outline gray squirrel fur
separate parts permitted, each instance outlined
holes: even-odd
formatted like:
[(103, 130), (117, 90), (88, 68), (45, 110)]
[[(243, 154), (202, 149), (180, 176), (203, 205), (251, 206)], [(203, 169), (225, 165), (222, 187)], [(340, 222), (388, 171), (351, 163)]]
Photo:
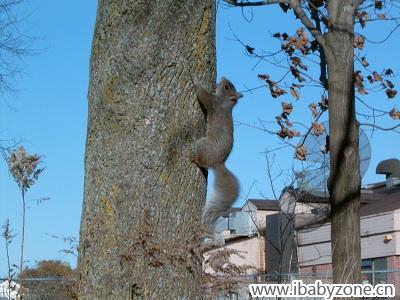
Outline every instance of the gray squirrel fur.
[(199, 84), (196, 84), (196, 91), (197, 97), (201, 105), (207, 114), (207, 125), (206, 136), (198, 140), (195, 146), (192, 161), (202, 168), (214, 170), (214, 191), (212, 196), (206, 203), (203, 214), (203, 223), (208, 226), (213, 226), (216, 220), (230, 209), (232, 205), (238, 196), (239, 190), (239, 186), (238, 181), (234, 174), (225, 167), (225, 162), (231, 152), (233, 145), (233, 127), (232, 110), (237, 102), (243, 95), (237, 92), (233, 84), (227, 79), (223, 77), (217, 86), (215, 93), (210, 93)]

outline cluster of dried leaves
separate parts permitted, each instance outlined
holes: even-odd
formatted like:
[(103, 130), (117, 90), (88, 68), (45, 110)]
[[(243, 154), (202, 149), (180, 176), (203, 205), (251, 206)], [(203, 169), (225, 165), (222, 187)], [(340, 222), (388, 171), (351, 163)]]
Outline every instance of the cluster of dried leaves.
[(269, 79), (270, 77), (269, 75), (263, 74), (259, 74), (258, 76), (260, 79), (265, 81), (268, 86), (272, 97), (275, 98), (276, 98), (285, 94), (286, 94), (286, 91), (278, 86), (277, 83)]
[[(288, 74), (291, 74), (294, 82), (289, 85), (285, 82), (285, 84), (279, 85), (282, 79), (277, 82), (272, 80), (269, 74), (259, 74), (257, 75), (260, 80), (264, 81), (269, 90), (272, 97), (277, 98), (289, 94), (298, 102), (301, 98), (301, 90), (304, 86), (305, 78), (312, 78), (307, 73), (308, 69), (307, 65), (303, 62), (303, 58), (319, 49), (318, 43), (315, 39), (310, 41), (304, 28), (298, 28), (293, 36), (286, 33), (276, 33), (272, 36), (281, 41), (281, 51), (287, 56), (288, 70)], [(301, 142), (296, 146), (295, 157), (300, 160), (305, 160), (307, 155), (307, 150), (304, 145), (304, 141), (309, 133), (318, 136), (326, 132), (324, 126), (318, 121), (320, 117), (329, 107), (328, 100), (325, 96), (326, 92), (326, 86), (322, 85), (324, 91), (321, 99), (308, 105), (311, 112), (312, 121), (308, 131), (303, 135), (297, 130), (293, 128), (293, 123), (289, 118), (293, 110), (293, 103), (282, 100), (282, 113), (275, 118), (277, 123), (280, 128), (277, 134), (280, 138), (290, 140), (296, 137), (303, 137)], [(389, 68), (380, 73), (376, 71), (368, 70), (370, 65), (365, 56), (359, 58), (355, 56), (365, 70), (363, 72), (358, 70), (354, 74), (354, 82), (355, 88), (360, 95), (368, 95), (369, 91), (384, 90), (389, 101), (397, 95), (397, 91), (391, 77), (395, 77), (393, 71)], [(380, 19), (386, 19), (385, 15), (381, 12), (385, 5), (384, 1), (374, 1), (375, 16)], [(366, 23), (370, 18), (370, 14), (363, 10), (357, 12), (356, 17), (364, 29)], [(365, 37), (356, 33), (354, 40), (354, 49), (363, 50), (365, 46)], [(395, 120), (400, 120), (400, 113), (395, 107), (387, 114)], [(323, 0), (317, 5), (314, 0), (308, 3), (316, 13), (318, 9), (326, 4)], [(246, 46), (251, 48), (251, 54), (256, 56), (254, 47)], [(328, 27), (326, 23), (322, 17), (321, 21)]]
[[(384, 89), (388, 99), (393, 99), (397, 94), (397, 90), (394, 89), (395, 85), (388, 78), (389, 76), (393, 76), (393, 72), (390, 68), (381, 73), (373, 71), (368, 75), (366, 76), (368, 84), (380, 84), (381, 88)], [(357, 90), (360, 95), (364, 95), (368, 94), (364, 84), (365, 80), (363, 75), (361, 71), (357, 70), (354, 74), (354, 84)], [(365, 67), (369, 66), (369, 64), (365, 57), (362, 57), (361, 60), (363, 66)]]
[(376, 18), (382, 20), (388, 19), (387, 18), (387, 16), (385, 12), (383, 12), (384, 6), (384, 1), (378, 0), (374, 0), (374, 8), (372, 11), (373, 15), (365, 10), (360, 10), (356, 12), (355, 17), (357, 19), (360, 24), (362, 28), (365, 28), (367, 22), (371, 20)]
[[(387, 78), (395, 76), (394, 75), (393, 71), (389, 68), (380, 73), (376, 71), (371, 71), (367, 68), (371, 65), (364, 56), (359, 59), (362, 65), (368, 74), (362, 74), (362, 71), (357, 70), (354, 75), (354, 84), (358, 93), (361, 95), (365, 95), (369, 94), (369, 90), (375, 89), (377, 84), (384, 90), (389, 100), (395, 98), (397, 94), (397, 90), (394, 88), (395, 86), (392, 81)], [(393, 19), (390, 13), (393, 7), (393, 4), (385, 1), (377, 0), (373, 0), (371, 5), (365, 5), (363, 9), (357, 11), (355, 15), (356, 20), (360, 23), (362, 30), (366, 27), (368, 21)], [(365, 37), (360, 34), (355, 34), (354, 47), (359, 50), (364, 50), (365, 44)], [(395, 120), (399, 119), (396, 108), (394, 108), (389, 112), (389, 116)], [(368, 89), (365, 87), (364, 82), (368, 83), (372, 86)], [(367, 81), (363, 80), (366, 76)], [(367, 11), (368, 7), (370, 11)]]
[[(318, 45), (315, 41), (310, 42), (304, 28), (300, 28), (296, 30), (296, 35), (290, 36), (286, 33), (276, 33), (272, 36), (281, 40), (281, 48), (288, 56), (292, 57), (296, 50), (299, 51), (303, 55), (307, 55), (311, 52), (313, 52), (317, 49)], [(299, 61), (292, 62), (295, 66), (299, 66), (302, 70), (307, 70), (306, 66), (302, 64), (300, 58), (296, 57), (294, 58)]]
[[(283, 139), (290, 139), (300, 136), (300, 132), (294, 129), (293, 130), (293, 125), (289, 119), (289, 116), (293, 110), (293, 106), (292, 103), (282, 102), (282, 111), (281, 115), (275, 117), (278, 125), (280, 126), (280, 130), (277, 133), (278, 136)], [(309, 132), (317, 136), (321, 135), (326, 131), (322, 123), (318, 122), (319, 117), (328, 109), (328, 101), (326, 97), (322, 96), (320, 101), (316, 103), (312, 103), (308, 106), (311, 112), (313, 121)], [(296, 146), (295, 157), (300, 160), (305, 160), (306, 158), (307, 150), (304, 145), (304, 138), (302, 143)]]
[[(293, 82), (286, 90), (270, 79), (269, 74), (259, 74), (258, 78), (264, 81), (269, 88), (272, 97), (277, 98), (289, 93), (298, 102), (301, 98), (301, 90), (304, 86), (302, 83), (306, 81), (305, 76), (307, 76), (304, 72), (308, 72), (308, 66), (305, 64), (300, 56), (306, 56), (314, 52), (318, 49), (318, 44), (316, 40), (310, 41), (304, 28), (298, 28), (294, 35), (290, 36), (286, 33), (275, 33), (273, 36), (281, 41), (281, 49), (288, 57), (288, 71), (298, 83)], [(293, 128), (293, 124), (290, 120), (289, 117), (293, 110), (293, 103), (282, 101), (282, 113), (274, 118), (281, 129), (276, 134), (283, 139), (290, 139), (301, 136), (300, 132)], [(328, 109), (328, 100), (324, 95), (319, 102), (309, 104), (313, 121), (311, 127), (312, 134), (321, 135), (325, 130), (323, 126), (318, 120), (322, 113)], [(296, 146), (295, 155), (297, 159), (305, 160), (307, 152), (302, 142)]]
[[(159, 268), (168, 266), (174, 268), (186, 268), (197, 274), (198, 266), (202, 264), (201, 286), (202, 292), (205, 298), (214, 299), (215, 296), (227, 295), (232, 292), (237, 291), (239, 286), (243, 281), (240, 276), (246, 273), (251, 267), (246, 265), (244, 266), (238, 266), (230, 262), (230, 257), (233, 255), (241, 256), (240, 251), (223, 248), (215, 251), (215, 243), (209, 230), (204, 228), (200, 228), (197, 237), (193, 240), (182, 243), (182, 241), (162, 241), (154, 229), (156, 227), (149, 211), (145, 210), (142, 221), (141, 231), (136, 233), (135, 237), (127, 251), (121, 255), (120, 264), (125, 267), (126, 272), (125, 276), (135, 285), (135, 296), (147, 297), (145, 277), (143, 282), (138, 282), (138, 278), (133, 278), (129, 271), (133, 268)], [(205, 272), (210, 269), (214, 272)]]

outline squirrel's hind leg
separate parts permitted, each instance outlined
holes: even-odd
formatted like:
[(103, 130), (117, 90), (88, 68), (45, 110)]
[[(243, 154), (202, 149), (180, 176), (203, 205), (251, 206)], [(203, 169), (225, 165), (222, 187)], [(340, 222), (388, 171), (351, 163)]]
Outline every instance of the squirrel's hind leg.
[(215, 146), (210, 140), (204, 137), (200, 139), (199, 139), (196, 144), (191, 159), (191, 161), (201, 168), (206, 168), (206, 169), (211, 167), (215, 164), (214, 163), (213, 159), (215, 156), (214, 152)]

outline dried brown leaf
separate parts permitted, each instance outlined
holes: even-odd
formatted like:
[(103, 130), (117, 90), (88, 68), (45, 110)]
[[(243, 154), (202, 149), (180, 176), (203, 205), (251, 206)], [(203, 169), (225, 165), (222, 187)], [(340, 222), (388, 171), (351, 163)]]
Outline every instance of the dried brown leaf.
[(362, 28), (365, 28), (366, 24), (366, 20), (363, 18), (359, 18), (359, 21)]
[(290, 87), (290, 92), (293, 97), (297, 100), (301, 99), (300, 98), (300, 94), (299, 91), (297, 91), (294, 87)]
[(388, 76), (393, 76), (394, 74), (392, 70), (393, 69), (388, 68), (390, 69), (386, 69), (384, 72), (385, 75)]
[(274, 98), (276, 98), (280, 96), (285, 94), (286, 92), (286, 91), (276, 86), (272, 87), (271, 85), (270, 88), (271, 96)]
[(281, 105), (282, 105), (283, 113), (287, 114), (285, 115), (291, 115), (289, 114), (293, 111), (293, 107), (292, 103), (290, 103), (282, 102)]
[(300, 58), (295, 56), (294, 56), (290, 58), (293, 65), (297, 67), (297, 66), (304, 70), (307, 70), (307, 66), (303, 64)]
[(257, 77), (262, 80), (267, 80), (271, 77), (269, 75), (265, 74), (258, 74)]
[(354, 48), (356, 48), (360, 50), (362, 50), (363, 49), (365, 44), (365, 40), (363, 36), (359, 35), (355, 35), (354, 40)]
[(296, 149), (295, 155), (296, 159), (303, 161), (306, 160), (307, 151), (304, 145), (300, 146), (299, 145)]
[(287, 137), (291, 138), (289, 136), (290, 133), (288, 128), (283, 126), (282, 126), (281, 130), (277, 133), (279, 136), (280, 137), (283, 139), (285, 139)]
[(305, 80), (301, 75), (301, 74), (295, 67), (291, 66), (290, 65), (290, 70), (293, 76), (300, 82), (306, 81)]
[(369, 65), (369, 63), (365, 57), (362, 57), (361, 60), (362, 64), (364, 67), (368, 67)]
[(321, 101), (318, 103), (322, 111), (326, 111), (328, 108), (328, 101), (325, 96), (322, 96)]
[(248, 53), (250, 54), (254, 54), (254, 50), (256, 49), (248, 45), (245, 46), (245, 47)]
[(386, 19), (386, 16), (384, 14), (378, 13), (377, 16), (379, 19), (384, 20)]
[(324, 133), (325, 129), (322, 123), (314, 122), (313, 124), (312, 122), (312, 127), (313, 133), (317, 136), (319, 136)]
[(386, 83), (389, 88), (392, 89), (394, 88), (394, 84), (389, 80), (386, 80)]
[(383, 8), (383, 2), (379, 0), (375, 0), (374, 3), (374, 5), (375, 9), (380, 10)]
[(383, 81), (383, 79), (381, 75), (375, 71), (371, 74), (373, 74), (373, 77), (375, 81)]
[(317, 104), (313, 103), (309, 104), (308, 106), (310, 109), (314, 118), (318, 116)]
[(363, 86), (359, 86), (357, 90), (360, 95), (367, 95), (368, 93), (364, 88)]
[(396, 110), (398, 109), (393, 108), (389, 113), (390, 117), (395, 120), (400, 120), (400, 111)]
[(393, 98), (397, 95), (397, 91), (393, 89), (388, 89), (384, 92), (386, 92), (386, 94), (390, 100), (391, 99)]
[(358, 87), (363, 86), (363, 77), (361, 73), (361, 71), (356, 71), (354, 74), (354, 85)]

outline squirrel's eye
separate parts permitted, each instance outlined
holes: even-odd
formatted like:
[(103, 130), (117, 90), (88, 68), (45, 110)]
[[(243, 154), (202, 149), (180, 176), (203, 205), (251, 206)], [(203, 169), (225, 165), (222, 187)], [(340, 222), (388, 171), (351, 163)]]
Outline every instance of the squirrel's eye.
[(226, 85), (224, 86), (225, 90), (228, 90), (229, 86), (228, 88), (228, 85)]

